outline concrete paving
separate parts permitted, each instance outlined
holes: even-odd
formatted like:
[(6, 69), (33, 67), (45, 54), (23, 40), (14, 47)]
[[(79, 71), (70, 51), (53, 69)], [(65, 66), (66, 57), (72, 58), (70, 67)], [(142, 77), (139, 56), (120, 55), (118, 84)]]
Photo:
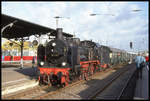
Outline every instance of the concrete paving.
[(137, 79), (136, 84), (135, 92), (134, 97), (134, 99), (144, 100), (148, 100), (149, 98), (149, 65), (148, 67), (146, 66), (145, 66), (142, 71), (142, 78)]
[(1, 70), (2, 75), (1, 77), (2, 81), (1, 79), (2, 83), (1, 81), (2, 89), (2, 95), (3, 95), (15, 92), (19, 90), (25, 89), (31, 87), (38, 85), (38, 83), (35, 78), (36, 78), (36, 72), (34, 68), (27, 66), (29, 67), (25, 67), (22, 69), (18, 68), (20, 67), (15, 67), (1, 68), (2, 72)]

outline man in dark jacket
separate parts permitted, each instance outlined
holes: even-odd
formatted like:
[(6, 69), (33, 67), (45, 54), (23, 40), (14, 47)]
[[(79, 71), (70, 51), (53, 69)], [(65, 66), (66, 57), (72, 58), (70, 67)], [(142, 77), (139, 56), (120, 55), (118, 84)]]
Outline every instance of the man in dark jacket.
[(137, 78), (139, 78), (139, 74), (141, 79), (142, 77), (142, 69), (144, 66), (146, 60), (145, 59), (142, 55), (141, 57), (139, 52), (137, 57), (136, 55), (135, 61), (137, 70)]

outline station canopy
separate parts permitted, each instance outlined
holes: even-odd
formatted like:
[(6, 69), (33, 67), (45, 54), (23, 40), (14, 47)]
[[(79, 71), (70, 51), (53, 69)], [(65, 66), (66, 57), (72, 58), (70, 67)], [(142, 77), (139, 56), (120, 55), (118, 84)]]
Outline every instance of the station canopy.
[[(1, 14), (1, 31), (2, 29), (2, 28), (11, 23), (14, 22), (14, 24), (11, 28), (9, 27), (6, 28), (1, 35), (2, 35), (3, 38), (14, 39), (12, 38), (17, 38), (28, 37), (32, 35), (43, 35), (47, 33), (52, 33), (49, 35), (54, 36), (56, 35), (56, 30), (36, 24), (20, 19), (10, 16), (3, 14)], [(73, 35), (63, 32), (63, 35), (66, 37), (73, 37)]]

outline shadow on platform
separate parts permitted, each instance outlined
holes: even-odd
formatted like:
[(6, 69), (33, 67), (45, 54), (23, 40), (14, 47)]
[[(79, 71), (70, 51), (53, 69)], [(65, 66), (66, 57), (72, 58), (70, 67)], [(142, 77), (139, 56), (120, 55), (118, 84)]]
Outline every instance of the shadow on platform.
[(14, 71), (15, 71), (29, 77), (30, 79), (34, 79), (37, 78), (37, 67), (31, 68), (33, 67), (30, 67), (21, 69), (17, 68), (19, 69), (14, 69)]

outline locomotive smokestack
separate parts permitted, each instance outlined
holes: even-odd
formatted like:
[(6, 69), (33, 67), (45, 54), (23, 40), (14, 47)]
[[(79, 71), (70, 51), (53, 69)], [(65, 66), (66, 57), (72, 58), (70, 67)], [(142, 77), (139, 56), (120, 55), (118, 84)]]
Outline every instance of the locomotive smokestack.
[(56, 31), (57, 29), (57, 33), (56, 38), (61, 40), (65, 39), (63, 37), (62, 28), (57, 28)]

